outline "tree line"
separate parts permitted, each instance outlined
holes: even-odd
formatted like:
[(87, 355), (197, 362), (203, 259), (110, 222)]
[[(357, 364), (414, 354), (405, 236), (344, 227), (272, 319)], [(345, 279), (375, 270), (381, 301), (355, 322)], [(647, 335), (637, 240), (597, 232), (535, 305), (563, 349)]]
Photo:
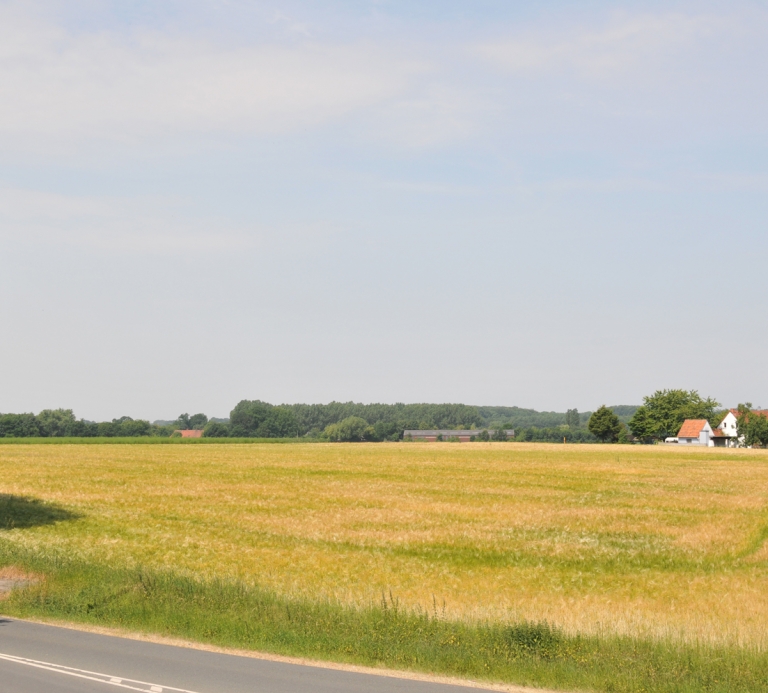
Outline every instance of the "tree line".
[(556, 440), (591, 441), (595, 438), (584, 428), (590, 413), (580, 414), (575, 408), (565, 413), (543, 412), (515, 407), (480, 407), (462, 404), (366, 404), (350, 402), (333, 402), (326, 404), (290, 404), (276, 405), (258, 400), (243, 400), (234, 407), (228, 419), (210, 419), (204, 414), (181, 414), (176, 420), (151, 422), (125, 416), (105, 422), (94, 422), (76, 418), (71, 409), (44, 410), (38, 414), (0, 414), (0, 437), (109, 437), (172, 436), (176, 430), (193, 429), (202, 430), (205, 437), (313, 438), (331, 440), (354, 439), (382, 441), (402, 439), (404, 429), (477, 429), (479, 437), (486, 430), (490, 439), (496, 431), (515, 429), (524, 440)]
[[(210, 424), (204, 431), (205, 436), (264, 437), (305, 437), (335, 441), (394, 441), (403, 439), (404, 430), (463, 429), (478, 430), (477, 440), (507, 439), (502, 431), (516, 430), (515, 440), (554, 442), (595, 442), (599, 439), (585, 427), (591, 416), (590, 412), (582, 414), (575, 408), (564, 413), (543, 412), (515, 407), (482, 407), (460, 404), (369, 404), (332, 402), (328, 404), (296, 404), (274, 405), (257, 400), (242, 400), (231, 412), (228, 426), (222, 423)], [(615, 409), (620, 420), (628, 419), (637, 407), (631, 406), (619, 406)]]
[[(594, 412), (580, 412), (574, 408), (563, 413), (543, 412), (515, 407), (482, 407), (460, 404), (371, 404), (332, 402), (328, 404), (290, 404), (276, 405), (258, 400), (243, 400), (234, 407), (228, 419), (210, 419), (204, 414), (182, 414), (174, 421), (151, 422), (126, 416), (106, 422), (94, 422), (76, 418), (71, 409), (42, 410), (39, 414), (0, 414), (0, 437), (112, 437), (173, 436), (177, 430), (200, 429), (204, 437), (263, 438), (305, 438), (334, 441), (402, 441), (405, 429), (476, 429), (478, 440), (502, 439), (499, 432), (514, 428), (516, 441), (584, 443), (596, 442), (651, 443), (676, 435), (685, 419), (708, 419), (714, 428), (727, 413), (714, 399), (702, 397), (696, 391), (661, 390), (645, 398), (641, 406), (602, 406)], [(768, 446), (768, 418), (751, 414), (751, 404), (739, 405), (739, 434), (745, 436), (746, 444)]]
[(72, 409), (46, 409), (36, 415), (32, 413), (12, 414), (0, 414), (0, 437), (11, 438), (46, 437), (133, 437), (156, 436), (168, 437), (173, 435), (176, 430), (185, 429), (204, 428), (208, 422), (208, 418), (203, 414), (192, 415), (182, 414), (177, 420), (165, 425), (152, 424), (148, 421), (125, 416), (105, 422), (94, 422), (76, 418)]

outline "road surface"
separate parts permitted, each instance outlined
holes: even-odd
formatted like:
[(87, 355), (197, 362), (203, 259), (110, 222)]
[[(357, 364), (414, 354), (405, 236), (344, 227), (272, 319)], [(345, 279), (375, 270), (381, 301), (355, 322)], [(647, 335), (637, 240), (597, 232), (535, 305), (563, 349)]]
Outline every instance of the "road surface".
[(477, 689), (438, 683), (418, 681), (251, 658), (98, 634), (0, 617), (0, 690), (16, 693), (116, 693), (126, 690), (136, 690), (148, 693), (466, 693)]

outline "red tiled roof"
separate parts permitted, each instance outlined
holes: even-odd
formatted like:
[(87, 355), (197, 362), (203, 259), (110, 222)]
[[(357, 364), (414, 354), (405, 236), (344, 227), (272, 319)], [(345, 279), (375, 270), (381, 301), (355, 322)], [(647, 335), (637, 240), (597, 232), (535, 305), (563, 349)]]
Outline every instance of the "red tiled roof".
[(182, 438), (188, 438), (186, 437), (193, 438), (202, 437), (203, 431), (201, 430), (190, 429), (188, 430), (178, 430), (173, 433), (180, 433)]
[[(751, 410), (751, 413), (757, 415), (768, 417), (768, 410)], [(739, 413), (738, 409), (731, 409), (729, 410), (734, 416), (738, 417)]]
[(697, 438), (702, 430), (708, 422), (704, 419), (699, 420), (685, 420), (678, 434), (678, 437), (689, 438)]
[(719, 428), (715, 428), (714, 430), (713, 428), (713, 437), (728, 437), (724, 430)]

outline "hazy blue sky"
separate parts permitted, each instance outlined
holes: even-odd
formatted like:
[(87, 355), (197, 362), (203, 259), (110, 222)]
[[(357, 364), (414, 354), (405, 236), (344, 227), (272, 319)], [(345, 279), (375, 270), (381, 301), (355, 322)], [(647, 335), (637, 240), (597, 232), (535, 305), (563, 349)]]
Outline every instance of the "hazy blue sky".
[(153, 419), (200, 411), (221, 417), (243, 398), (280, 402), (375, 401), (453, 401), (559, 409), (636, 402), (659, 387), (695, 388), (731, 406), (745, 400), (768, 407), (768, 223), (768, 2), (648, 2), (324, 1), (59, 2), (0, 2), (0, 412), (71, 406), (80, 417), (102, 420), (125, 414)]

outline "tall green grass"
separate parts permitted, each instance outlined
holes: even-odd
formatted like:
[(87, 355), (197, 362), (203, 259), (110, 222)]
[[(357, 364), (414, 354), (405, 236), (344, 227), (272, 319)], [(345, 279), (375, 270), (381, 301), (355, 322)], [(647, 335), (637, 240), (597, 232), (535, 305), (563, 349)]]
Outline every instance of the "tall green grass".
[(212, 644), (296, 656), (570, 690), (578, 689), (622, 693), (653, 691), (665, 693), (768, 691), (768, 654), (753, 649), (607, 636), (571, 637), (543, 623), (498, 624), (453, 621), (442, 618), (437, 604), (431, 612), (402, 611), (393, 595), (383, 595), (380, 603), (357, 609), (332, 602), (289, 598), (234, 582), (198, 580), (168, 572), (121, 568), (76, 561), (59, 555), (35, 553), (0, 540), (0, 565), (14, 565), (46, 576), (41, 582), (13, 592), (0, 606), (5, 613), (19, 617), (47, 617), (181, 637)]

